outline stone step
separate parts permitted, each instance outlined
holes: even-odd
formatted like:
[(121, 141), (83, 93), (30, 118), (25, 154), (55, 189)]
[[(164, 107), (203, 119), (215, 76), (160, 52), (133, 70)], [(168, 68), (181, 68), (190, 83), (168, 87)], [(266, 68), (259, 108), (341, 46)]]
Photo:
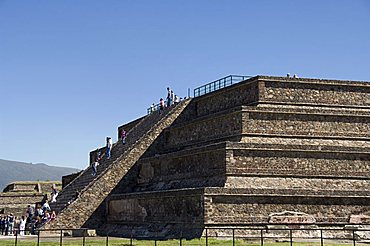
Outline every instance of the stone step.
[(274, 188), (279, 189), (297, 189), (320, 190), (332, 190), (336, 191), (347, 190), (365, 191), (370, 192), (370, 182), (369, 178), (338, 177), (334, 178), (329, 176), (328, 177), (322, 176), (323, 177), (311, 176), (291, 176), (283, 175), (279, 176), (267, 175), (260, 175), (252, 174), (250, 175), (239, 176), (233, 175), (228, 175), (223, 186), (226, 188), (235, 189), (241, 188), (243, 189), (247, 188), (260, 189), (270, 189)]
[(366, 107), (356, 108), (352, 108), (330, 107), (310, 105), (309, 106), (301, 105), (277, 104), (264, 103), (260, 103), (255, 106), (242, 106), (242, 110), (247, 111), (264, 112), (279, 113), (277, 112), (284, 113), (295, 113), (306, 114), (325, 115), (348, 116), (370, 116), (370, 106)]
[(256, 136), (246, 135), (242, 140), (242, 142), (227, 142), (227, 148), (237, 149), (248, 148), (253, 148), (291, 150), (308, 150), (327, 152), (349, 152), (353, 153), (357, 152), (364, 153), (370, 153), (370, 141), (363, 140), (327, 139), (322, 139), (296, 138), (292, 137), (266, 136)]
[(301, 169), (295, 168), (297, 169), (288, 169), (284, 170), (275, 168), (232, 168), (228, 167), (226, 175), (241, 176), (267, 176), (271, 177), (276, 176), (283, 176), (287, 178), (290, 177), (298, 177), (313, 178), (311, 177), (320, 178), (340, 178), (357, 179), (370, 178), (369, 172), (332, 171), (327, 171), (320, 173), (314, 170)]

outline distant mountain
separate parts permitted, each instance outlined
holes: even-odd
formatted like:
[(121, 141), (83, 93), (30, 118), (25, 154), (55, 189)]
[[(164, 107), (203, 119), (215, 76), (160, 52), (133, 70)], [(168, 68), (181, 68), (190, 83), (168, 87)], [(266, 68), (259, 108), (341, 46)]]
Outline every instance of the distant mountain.
[(0, 159), (0, 192), (2, 192), (6, 185), (12, 182), (17, 181), (50, 181), (61, 180), (62, 176), (80, 171), (74, 168), (70, 168), (51, 166), (42, 163), (36, 164), (14, 161)]

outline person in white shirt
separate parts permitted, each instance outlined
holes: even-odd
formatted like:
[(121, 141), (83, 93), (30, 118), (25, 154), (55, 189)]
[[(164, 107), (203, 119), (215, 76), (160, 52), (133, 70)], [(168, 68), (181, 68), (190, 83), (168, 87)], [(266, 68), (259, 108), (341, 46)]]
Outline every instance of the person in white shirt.
[(42, 207), (42, 210), (45, 214), (45, 211), (51, 211), (51, 209), (49, 205), (48, 201), (46, 198), (45, 202)]
[(21, 216), (21, 218), (19, 224), (19, 232), (20, 236), (24, 236), (25, 235), (25, 231), (26, 221), (25, 216)]
[(97, 172), (97, 167), (99, 164), (99, 162), (98, 161), (94, 161), (92, 164), (92, 176), (96, 176)]

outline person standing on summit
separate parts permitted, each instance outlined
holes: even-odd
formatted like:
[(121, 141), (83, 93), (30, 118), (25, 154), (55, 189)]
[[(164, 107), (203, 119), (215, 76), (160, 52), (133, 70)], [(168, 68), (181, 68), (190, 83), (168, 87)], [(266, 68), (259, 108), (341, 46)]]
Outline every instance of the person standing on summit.
[(107, 141), (106, 146), (106, 153), (107, 159), (110, 159), (111, 155), (112, 144), (112, 140), (111, 137), (107, 137), (106, 140)]
[(171, 106), (171, 90), (168, 86), (167, 89), (166, 105), (167, 107)]

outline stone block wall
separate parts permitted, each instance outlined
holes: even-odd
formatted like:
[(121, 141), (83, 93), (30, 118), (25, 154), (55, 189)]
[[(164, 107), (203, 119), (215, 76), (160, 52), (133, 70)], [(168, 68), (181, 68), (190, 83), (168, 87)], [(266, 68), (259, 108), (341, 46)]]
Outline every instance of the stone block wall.
[(35, 182), (29, 183), (20, 182), (17, 182), (9, 184), (4, 188), (3, 192), (41, 192), (41, 188), (39, 183)]
[(267, 175), (261, 175), (256, 174), (249, 176), (240, 176), (228, 175), (225, 184), (224, 188), (241, 188), (270, 189), (273, 187), (284, 189), (295, 189), (320, 190), (326, 190), (327, 193), (330, 194), (329, 190), (345, 190), (364, 191), (369, 192), (370, 183), (369, 179), (352, 179), (344, 178), (306, 177), (298, 177), (283, 175), (278, 176), (271, 172)]
[(141, 191), (185, 188), (211, 186), (223, 186), (225, 179), (225, 144), (219, 144), (199, 148), (195, 148), (184, 151), (142, 159), (138, 161), (139, 171), (136, 180), (136, 185), (135, 190), (143, 190)]
[(111, 196), (107, 202), (107, 206), (108, 222), (119, 223), (197, 223), (201, 223), (203, 220), (203, 207), (202, 190), (183, 190), (179, 191), (174, 191), (146, 193), (133, 193), (125, 195), (117, 195)]
[(196, 99), (193, 103), (196, 105), (196, 113), (197, 117), (212, 114), (218, 112), (238, 106), (251, 104), (255, 104), (259, 99), (259, 87), (261, 84), (252, 78), (246, 82), (245, 82), (228, 87), (223, 90), (217, 91)]
[(73, 173), (68, 175), (62, 176), (62, 190), (65, 187), (75, 179), (75, 178), (79, 176), (82, 171), (79, 171), (81, 172)]
[(240, 142), (236, 143), (232, 142), (227, 143), (228, 148), (232, 149), (255, 148), (261, 148), (284, 149), (299, 150), (324, 151), (331, 151), (354, 152), (366, 152), (370, 147), (370, 141), (367, 141), (366, 138), (361, 139), (341, 138), (324, 138), (320, 137), (316, 138), (305, 137), (277, 136), (258, 136), (244, 135)]
[(48, 193), (50, 190), (52, 184), (53, 184), (58, 188), (60, 188), (62, 182), (58, 181), (17, 181), (7, 185), (2, 192), (7, 193), (11, 192), (14, 193), (21, 193), (19, 194), (28, 193)]
[(253, 148), (241, 149), (228, 150), (229, 161), (227, 163), (227, 171), (228, 175), (261, 175), (261, 174), (274, 176), (279, 175), (290, 176), (313, 177), (360, 178), (370, 178), (370, 153), (352, 152), (321, 151), (273, 149)]
[(45, 193), (43, 194), (48, 194), (49, 197), (52, 191), (52, 185), (54, 185), (58, 192), (59, 191), (62, 189), (62, 182), (58, 181), (51, 181), (49, 182), (40, 182), (39, 184), (40, 188), (40, 192)]
[(40, 202), (44, 197), (44, 194), (37, 193), (33, 194), (14, 194), (4, 193), (0, 193), (0, 200), (2, 205), (17, 204), (31, 204), (36, 202)]
[(212, 116), (214, 117), (206, 117), (198, 119), (186, 124), (179, 124), (175, 126), (165, 130), (163, 138), (163, 142), (161, 148), (163, 149), (180, 148), (187, 145), (191, 145), (198, 144), (199, 142), (215, 140), (216, 139), (227, 139), (236, 136), (240, 136), (242, 129), (242, 115), (240, 110), (233, 110), (228, 113), (217, 115)]
[(357, 116), (341, 115), (319, 114), (309, 114), (297, 112), (291, 113), (257, 111), (243, 110), (243, 133), (267, 134), (290, 135), (317, 136), (335, 136), (358, 137), (370, 137), (370, 116)]
[(5, 193), (0, 193), (0, 215), (2, 214), (7, 215), (11, 213), (18, 217), (26, 214), (27, 205), (33, 205), (40, 202), (44, 200), (45, 198), (44, 194), (40, 193), (22, 193), (24, 194), (18, 193), (9, 192)]
[(221, 192), (224, 194), (211, 194), (205, 193), (204, 206), (208, 208), (205, 211), (205, 224), (210, 224), (214, 225), (226, 223), (230, 225), (243, 223), (244, 224), (252, 223), (254, 224), (261, 223), (268, 224), (269, 220), (269, 215), (275, 213), (280, 213), (286, 211), (291, 211), (305, 213), (313, 216), (317, 223), (349, 223), (350, 216), (362, 214), (370, 215), (370, 199), (368, 196), (356, 197), (350, 197), (349, 194), (342, 196), (323, 196), (319, 194), (313, 196), (301, 194), (297, 190), (294, 195), (282, 190), (280, 193), (272, 192), (265, 194), (249, 194), (247, 191), (242, 194), (230, 194), (226, 191)]
[(370, 88), (369, 83), (365, 82), (345, 81), (331, 80), (311, 79), (303, 78), (297, 79), (278, 77), (258, 76), (258, 80), (263, 81), (263, 86), (261, 86), (260, 97), (260, 101), (276, 102), (280, 102), (294, 104), (319, 104), (323, 105), (325, 104), (339, 106), (347, 105), (358, 106), (370, 106)]
[(123, 128), (126, 132), (126, 133), (128, 132), (136, 125), (146, 117), (144, 116), (142, 117), (141, 117), (135, 120), (125, 124), (118, 127), (117, 134), (117, 139), (120, 139), (120, 134)]
[(101, 147), (94, 150), (89, 153), (89, 163), (93, 163), (95, 161), (98, 154), (100, 151), (101, 156), (102, 155), (106, 152), (106, 147), (104, 146), (105, 147)]

